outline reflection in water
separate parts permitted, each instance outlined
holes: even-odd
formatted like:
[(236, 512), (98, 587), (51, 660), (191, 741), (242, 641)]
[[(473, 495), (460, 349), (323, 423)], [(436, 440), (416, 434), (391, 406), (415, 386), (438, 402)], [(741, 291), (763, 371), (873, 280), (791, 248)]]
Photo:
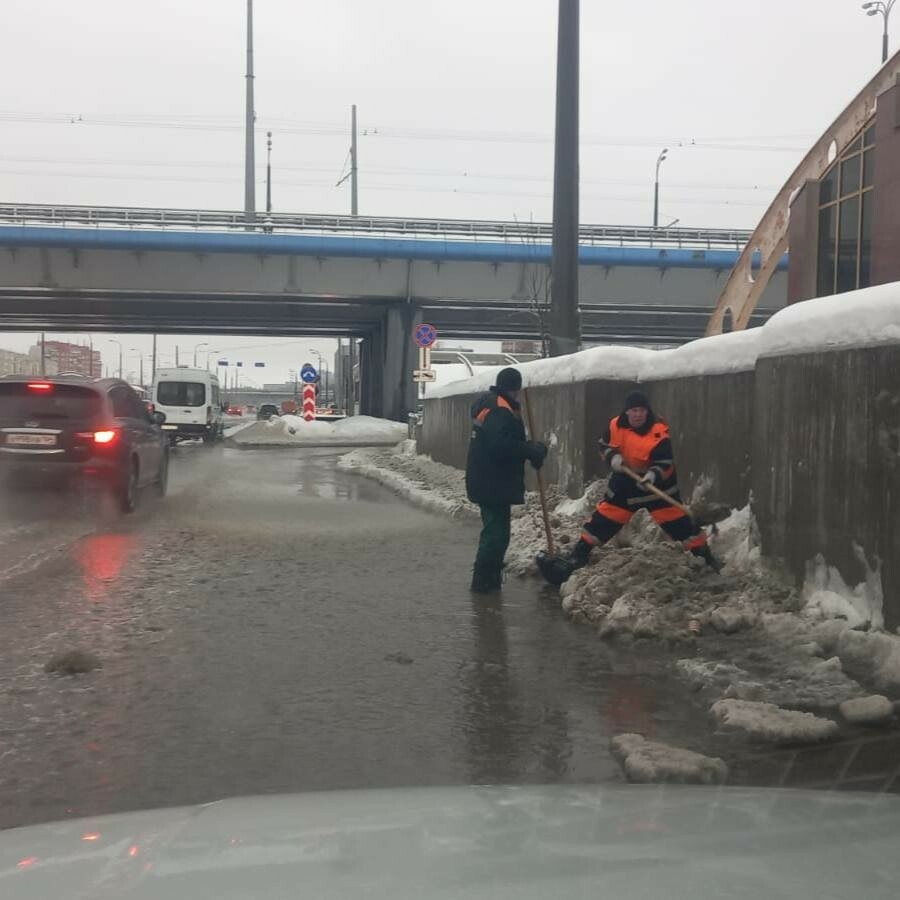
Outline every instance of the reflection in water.
[[(551, 698), (539, 687), (540, 675), (532, 671), (522, 673), (522, 678), (516, 679), (510, 669), (508, 635), (502, 604), (498, 598), (473, 602), (474, 649), (473, 661), (466, 670), (464, 685), (465, 702), (464, 715), (468, 769), (470, 783), (508, 783), (529, 780), (552, 782), (565, 777), (569, 772), (571, 749), (568, 715), (555, 696)], [(539, 667), (539, 662), (524, 656), (525, 665)]]
[(515, 769), (519, 747), (516, 732), (520, 732), (520, 718), (509, 673), (507, 636), (500, 600), (486, 599), (473, 601), (473, 617), (475, 644), (472, 665), (467, 673), (465, 687), (466, 703), (465, 716), (469, 774), (471, 783), (480, 784), (508, 781), (509, 772)]
[(655, 738), (657, 734), (657, 727), (654, 715), (656, 704), (656, 698), (647, 688), (632, 679), (615, 679), (610, 686), (610, 692), (605, 698), (602, 708), (602, 715), (611, 724), (613, 733), (638, 733), (649, 739)]
[(101, 602), (107, 598), (111, 584), (120, 574), (134, 546), (135, 538), (131, 535), (106, 533), (87, 537), (76, 547), (76, 559), (81, 566), (86, 598), (92, 602)]

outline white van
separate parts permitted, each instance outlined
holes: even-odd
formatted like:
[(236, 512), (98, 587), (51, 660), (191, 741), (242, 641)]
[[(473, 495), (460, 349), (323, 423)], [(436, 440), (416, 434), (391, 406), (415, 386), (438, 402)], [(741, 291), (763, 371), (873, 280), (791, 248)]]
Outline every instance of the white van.
[(153, 387), (152, 399), (155, 409), (165, 414), (166, 420), (162, 427), (173, 446), (177, 441), (201, 438), (209, 444), (223, 435), (223, 411), (219, 382), (216, 376), (206, 370), (186, 367), (157, 369)]

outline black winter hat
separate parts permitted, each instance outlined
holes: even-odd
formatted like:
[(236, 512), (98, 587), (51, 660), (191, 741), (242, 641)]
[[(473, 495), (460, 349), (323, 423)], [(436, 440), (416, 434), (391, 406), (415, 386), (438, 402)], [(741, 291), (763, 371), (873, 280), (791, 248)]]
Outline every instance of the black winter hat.
[(519, 391), (522, 387), (522, 375), (517, 369), (509, 367), (500, 371), (496, 378), (496, 386), (499, 391)]
[(649, 410), (651, 408), (649, 400), (645, 393), (638, 391), (633, 391), (626, 396), (624, 408), (626, 410), (637, 407), (643, 407)]

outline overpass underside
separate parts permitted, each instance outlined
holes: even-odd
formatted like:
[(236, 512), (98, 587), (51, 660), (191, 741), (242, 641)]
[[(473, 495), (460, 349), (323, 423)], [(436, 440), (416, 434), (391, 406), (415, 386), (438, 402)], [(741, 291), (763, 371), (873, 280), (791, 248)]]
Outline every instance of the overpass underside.
[[(29, 330), (349, 336), (361, 338), (362, 408), (367, 413), (403, 420), (416, 401), (410, 374), (416, 362), (411, 333), (417, 322), (432, 321), (442, 337), (463, 339), (540, 338), (549, 292), (549, 265), (525, 259), (499, 261), (453, 257), (430, 259), (370, 258), (356, 241), (352, 256), (332, 257), (283, 253), (195, 252), (149, 249), (122, 249), (90, 244), (96, 232), (61, 229), (74, 246), (28, 246), (31, 232), (22, 228), (19, 235), (0, 235), (0, 330)], [(672, 265), (663, 253), (655, 263), (583, 264), (580, 270), (581, 333), (585, 342), (676, 345), (701, 336), (728, 271), (695, 254)], [(761, 322), (784, 303), (785, 275), (778, 273), (754, 321)]]

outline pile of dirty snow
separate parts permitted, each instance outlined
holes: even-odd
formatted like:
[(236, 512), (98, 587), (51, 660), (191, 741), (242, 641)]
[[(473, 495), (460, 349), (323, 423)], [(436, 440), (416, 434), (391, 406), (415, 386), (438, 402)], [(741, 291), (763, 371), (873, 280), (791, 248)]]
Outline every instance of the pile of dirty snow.
[(563, 607), (575, 621), (593, 624), (603, 637), (629, 637), (678, 639), (692, 633), (735, 634), (756, 627), (762, 613), (792, 611), (800, 608), (797, 593), (788, 581), (760, 566), (750, 531), (749, 512), (741, 510), (723, 523), (709, 541), (712, 550), (725, 564), (722, 574), (716, 574), (706, 564), (667, 539), (645, 511), (639, 512), (612, 543), (593, 552), (590, 564), (576, 573), (561, 589)]
[(640, 734), (629, 733), (614, 737), (610, 742), (610, 753), (619, 761), (629, 781), (641, 783), (722, 784), (728, 779), (728, 767), (721, 758), (705, 756), (695, 752), (647, 740)]
[(478, 517), (478, 509), (466, 500), (464, 472), (437, 462), (426, 456), (415, 454), (415, 441), (405, 440), (389, 450), (356, 450), (338, 459), (338, 468), (375, 480), (415, 505), (451, 516)]
[(834, 737), (838, 731), (838, 725), (833, 721), (809, 713), (783, 709), (767, 703), (734, 699), (725, 699), (713, 704), (711, 713), (721, 727), (731, 730), (738, 730), (753, 738), (780, 744), (816, 742)]
[(391, 446), (404, 439), (408, 433), (408, 426), (402, 423), (365, 416), (350, 417), (333, 422), (319, 421), (307, 421), (301, 417), (293, 415), (275, 416), (264, 422), (258, 422), (232, 436), (232, 440), (239, 445), (264, 446)]

